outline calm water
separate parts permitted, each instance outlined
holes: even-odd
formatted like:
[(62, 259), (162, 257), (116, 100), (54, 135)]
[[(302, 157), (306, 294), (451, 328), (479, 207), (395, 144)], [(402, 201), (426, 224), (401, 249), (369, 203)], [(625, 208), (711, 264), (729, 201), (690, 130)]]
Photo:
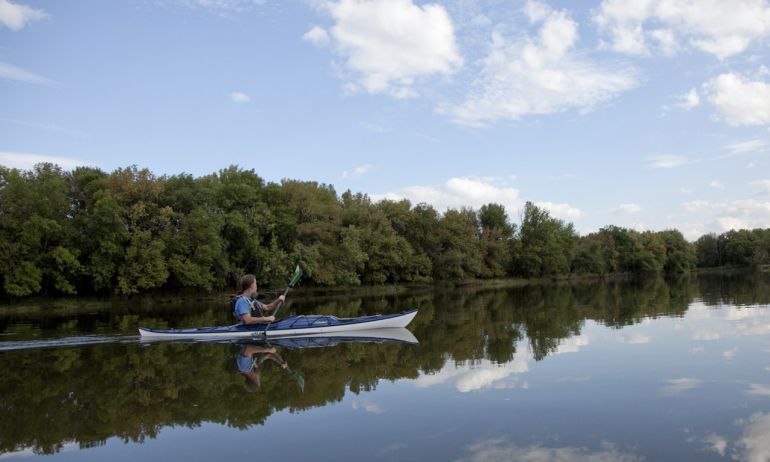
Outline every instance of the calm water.
[[(0, 458), (31, 460), (217, 460), (238, 458), (296, 461), (398, 460), (507, 461), (770, 460), (770, 275), (596, 284), (557, 285), (488, 290), (440, 290), (388, 297), (293, 300), (286, 311), (354, 316), (418, 307), (420, 312), (409, 328), (421, 343), (318, 343), (312, 348), (260, 345), (188, 343), (139, 343), (136, 326), (197, 326), (229, 323), (226, 304), (189, 303), (183, 308), (174, 303), (54, 305), (45, 310), (0, 309)], [(252, 356), (254, 369), (248, 376), (239, 372), (237, 359)]]

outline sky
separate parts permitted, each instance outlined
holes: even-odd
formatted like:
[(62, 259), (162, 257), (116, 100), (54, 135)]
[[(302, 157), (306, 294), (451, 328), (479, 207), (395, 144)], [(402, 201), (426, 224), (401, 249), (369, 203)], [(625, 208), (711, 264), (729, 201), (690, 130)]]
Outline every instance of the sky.
[(374, 200), (404, 198), (433, 205), (439, 210), (497, 202), (504, 205), (515, 223), (525, 202), (532, 201), (586, 234), (610, 224), (642, 230), (679, 229), (688, 239), (732, 229), (770, 227), (770, 0), (600, 0), (584, 1), (246, 0), (136, 0), (131, 2), (0, 0), (0, 165), (28, 169), (38, 162), (56, 162), (67, 170), (84, 164), (110, 170), (131, 165), (146, 167), (158, 175), (207, 175), (233, 164), (254, 171), (268, 181), (311, 180), (370, 195)]

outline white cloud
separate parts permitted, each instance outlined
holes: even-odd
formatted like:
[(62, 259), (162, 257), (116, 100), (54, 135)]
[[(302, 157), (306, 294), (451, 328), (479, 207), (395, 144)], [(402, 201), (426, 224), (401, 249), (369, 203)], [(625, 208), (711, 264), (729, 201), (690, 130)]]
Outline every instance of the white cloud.
[(235, 103), (246, 103), (250, 102), (250, 96), (244, 93), (240, 92), (231, 92), (230, 97), (231, 101)]
[(371, 164), (364, 164), (354, 168), (351, 172), (347, 171), (343, 171), (342, 176), (344, 178), (359, 178), (367, 173), (375, 167)]
[(712, 433), (707, 436), (703, 441), (703, 442), (707, 444), (707, 449), (717, 453), (724, 457), (728, 444), (726, 438), (720, 436)]
[(627, 203), (625, 204), (621, 204), (617, 207), (610, 210), (611, 213), (616, 214), (632, 214), (640, 212), (643, 209), (640, 205), (632, 203)]
[(560, 447), (550, 448), (539, 445), (534, 445), (526, 447), (520, 447), (509, 444), (506, 439), (500, 438), (482, 441), (468, 447), (469, 456), (465, 458), (457, 459), (456, 462), (481, 462), (504, 461), (547, 462), (640, 462), (646, 459), (642, 456), (627, 452), (620, 451), (615, 445), (607, 442), (602, 442), (596, 451), (585, 447)]
[(708, 97), (708, 101), (717, 109), (717, 117), (732, 126), (745, 126), (770, 125), (770, 84), (762, 80), (753, 80), (737, 73), (724, 73), (704, 83), (704, 90)]
[(694, 190), (693, 188), (681, 187), (679, 190), (680, 192), (684, 194), (689, 195), (693, 194)]
[(723, 232), (733, 229), (744, 229), (765, 228), (770, 227), (770, 201), (766, 202), (760, 201), (753, 199), (742, 199), (742, 200), (710, 202), (701, 200), (691, 201), (682, 203), (682, 208), (686, 211), (692, 213), (710, 213), (714, 218), (715, 231)]
[(696, 89), (692, 88), (688, 93), (680, 97), (681, 101), (677, 106), (683, 109), (688, 111), (700, 105), (700, 98), (698, 93)]
[(761, 152), (767, 151), (770, 145), (767, 140), (757, 139), (753, 139), (742, 142), (735, 143), (724, 146), (724, 149), (728, 151), (729, 156), (748, 153)]
[(724, 184), (717, 180), (713, 180), (709, 182), (709, 186), (713, 188), (721, 190), (725, 190), (726, 188)]
[(560, 340), (556, 351), (552, 354), (574, 353), (579, 351), (583, 346), (587, 346), (590, 342), (587, 336), (582, 335), (580, 336), (576, 336), (570, 337)]
[(770, 414), (755, 413), (747, 421), (741, 422), (743, 429), (743, 433), (736, 443), (736, 445), (743, 453), (741, 459), (749, 461), (765, 461), (770, 460)]
[(31, 170), (37, 163), (52, 163), (57, 165), (66, 170), (73, 169), (79, 166), (95, 165), (94, 164), (80, 159), (72, 158), (51, 156), (35, 154), (3, 151), (0, 151), (0, 164), (11, 168), (15, 168), (23, 170)]
[(358, 410), (360, 409), (370, 413), (377, 414), (382, 414), (385, 412), (383, 408), (377, 404), (366, 402), (359, 403), (356, 399), (351, 405), (353, 410)]
[(750, 389), (747, 393), (751, 395), (765, 397), (770, 397), (770, 386), (763, 385), (759, 384), (750, 384)]
[(545, 201), (547, 202), (536, 202), (535, 205), (541, 208), (547, 209), (552, 216), (565, 220), (579, 219), (583, 213), (581, 210), (566, 203), (554, 203)]
[(491, 202), (503, 204), (509, 213), (520, 208), (523, 204), (519, 197), (519, 193), (517, 189), (506, 186), (499, 186), (483, 180), (465, 177), (461, 178), (454, 177), (448, 180), (442, 185), (434, 186), (409, 186), (399, 191), (376, 195), (371, 195), (373, 200), (390, 199), (395, 200), (408, 199), (414, 203), (424, 202), (432, 205), (439, 211), (443, 211), (449, 208), (459, 208), (465, 206), (477, 208)]
[(326, 45), (331, 41), (329, 35), (325, 29), (319, 26), (315, 26), (312, 28), (303, 35), (303, 39), (315, 45), (315, 46), (322, 47)]
[(22, 82), (36, 84), (49, 84), (53, 82), (49, 79), (8, 63), (0, 62), (0, 78)]
[(680, 378), (678, 379), (671, 379), (666, 381), (666, 385), (665, 385), (660, 389), (663, 393), (671, 395), (674, 394), (678, 394), (682, 392), (691, 390), (697, 388), (701, 386), (703, 382), (701, 380), (693, 378)]
[(565, 10), (553, 10), (542, 2), (530, 1), (526, 4), (525, 11), (532, 23), (540, 26), (535, 36), (516, 36), (513, 40), (493, 31), (491, 49), (482, 63), (483, 67), (481, 76), (475, 80), (461, 103), (454, 105), (443, 105), (438, 108), (439, 112), (448, 113), (456, 123), (472, 126), (481, 126), (500, 119), (517, 120), (527, 115), (556, 113), (574, 109), (586, 112), (635, 86), (637, 79), (634, 71), (627, 68), (612, 68), (598, 64), (587, 57), (585, 53), (576, 51), (575, 47), (578, 39), (578, 25)]
[(452, 384), (457, 391), (465, 393), (486, 388), (511, 388), (511, 384), (504, 381), (510, 376), (524, 373), (528, 371), (528, 348), (525, 342), (520, 342), (516, 348), (517, 353), (511, 362), (499, 365), (487, 360), (482, 360), (471, 365), (459, 365), (452, 361), (447, 361), (443, 368), (435, 373), (421, 375), (413, 382), (417, 387), (424, 388), (446, 383)]
[(666, 168), (666, 169), (678, 167), (692, 162), (686, 157), (678, 155), (656, 155), (654, 156), (649, 156), (647, 159), (648, 165), (654, 168)]
[(639, 0), (632, 2), (624, 0), (603, 0), (593, 19), (610, 40), (605, 46), (619, 52), (641, 55), (647, 55), (657, 51), (670, 55), (686, 44), (722, 59), (743, 52), (754, 42), (758, 42), (770, 36), (770, 5), (764, 0)]
[[(322, 7), (336, 20), (328, 34), (338, 55), (344, 59), (346, 69), (354, 80), (346, 85), (347, 92), (355, 92), (362, 89), (371, 94), (385, 93), (398, 98), (417, 96), (414, 84), (418, 78), (436, 74), (451, 74), (464, 64), (456, 45), (453, 24), (445, 8), (437, 4), (416, 5), (410, 0), (342, 0), (335, 2), (325, 2)], [(322, 40), (320, 32), (314, 32), (312, 37)]]
[(43, 10), (37, 9), (24, 5), (13, 3), (8, 0), (0, 0), (0, 24), (4, 25), (10, 29), (15, 31), (24, 28), (29, 22), (42, 19), (48, 16)]

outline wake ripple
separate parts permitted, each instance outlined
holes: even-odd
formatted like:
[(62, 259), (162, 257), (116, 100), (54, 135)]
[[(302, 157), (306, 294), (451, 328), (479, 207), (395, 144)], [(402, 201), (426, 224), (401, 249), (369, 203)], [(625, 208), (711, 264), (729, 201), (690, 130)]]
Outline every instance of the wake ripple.
[(124, 343), (135, 342), (140, 337), (136, 336), (82, 336), (78, 337), (68, 337), (51, 339), (20, 341), (0, 341), (0, 351), (18, 350), (44, 348), (87, 345), (113, 343)]

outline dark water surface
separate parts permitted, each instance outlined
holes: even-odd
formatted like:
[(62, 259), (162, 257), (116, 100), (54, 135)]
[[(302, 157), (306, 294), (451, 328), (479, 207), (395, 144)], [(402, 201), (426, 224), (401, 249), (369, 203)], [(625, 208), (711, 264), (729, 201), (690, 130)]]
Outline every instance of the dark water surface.
[[(72, 303), (40, 309), (0, 308), (0, 459), (93, 460), (244, 460), (307, 461), (389, 460), (506, 461), (770, 460), (770, 279), (769, 275), (695, 277), (672, 282), (658, 279), (637, 282), (531, 286), (520, 288), (472, 290), (445, 289), (390, 297), (293, 299), (285, 313), (319, 313), (346, 316), (395, 312), (414, 307), (421, 311), (409, 328), (420, 344), (346, 342), (311, 348), (223, 343), (141, 343), (136, 336), (136, 326), (173, 327), (229, 324), (227, 305), (209, 302), (136, 304)], [(248, 377), (237, 369), (257, 364)]]

